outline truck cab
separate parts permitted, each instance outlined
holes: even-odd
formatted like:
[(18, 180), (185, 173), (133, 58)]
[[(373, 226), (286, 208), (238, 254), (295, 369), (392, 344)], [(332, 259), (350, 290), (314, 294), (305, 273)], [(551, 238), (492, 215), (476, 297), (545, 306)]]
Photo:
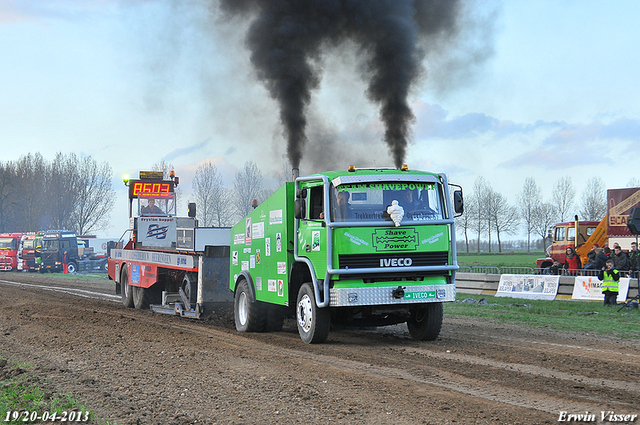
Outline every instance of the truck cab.
[(556, 224), (553, 229), (552, 234), (552, 243), (546, 250), (547, 258), (536, 260), (538, 271), (543, 272), (553, 265), (553, 261), (556, 260), (562, 265), (566, 259), (566, 249), (570, 247), (576, 250), (585, 245), (592, 238), (601, 222), (595, 221), (575, 221), (573, 222), (565, 222)]
[(414, 340), (431, 340), (437, 338), (442, 324), (442, 303), (456, 300), (455, 273), (458, 269), (455, 242), (454, 203), (456, 213), (462, 213), (462, 193), (458, 190), (451, 198), (446, 175), (401, 169), (358, 169), (351, 167), (346, 171), (334, 171), (296, 178), (294, 183), (285, 184), (233, 229), (231, 276), (231, 286), (235, 293), (236, 328), (241, 331), (256, 331), (282, 327), (277, 312), (295, 314), (301, 339), (308, 343), (322, 342), (327, 339), (330, 322), (357, 323), (379, 326), (406, 322)]
[(62, 272), (65, 252), (67, 253), (68, 272), (73, 273), (77, 271), (79, 258), (78, 251), (78, 242), (77, 235), (73, 232), (65, 230), (51, 231), (45, 233), (42, 238), (41, 259), (40, 272)]
[(20, 241), (23, 235), (22, 233), (2, 233), (0, 236), (0, 271), (6, 271), (17, 270), (18, 262), (17, 254)]

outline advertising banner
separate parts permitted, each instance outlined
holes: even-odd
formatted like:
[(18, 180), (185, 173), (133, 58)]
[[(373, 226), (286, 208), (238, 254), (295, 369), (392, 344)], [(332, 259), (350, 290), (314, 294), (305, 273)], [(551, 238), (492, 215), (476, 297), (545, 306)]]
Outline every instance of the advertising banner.
[(560, 276), (546, 275), (518, 275), (502, 274), (496, 294), (497, 297), (507, 297), (533, 299), (551, 300), (555, 299), (558, 289)]
[(138, 240), (146, 247), (165, 247), (170, 248), (176, 241), (176, 224), (175, 217), (138, 217)]
[(609, 237), (614, 236), (632, 236), (627, 226), (628, 216), (631, 208), (637, 207), (640, 202), (640, 189), (636, 188), (626, 188), (624, 189), (609, 189), (607, 192), (607, 205), (608, 209), (607, 222), (607, 233)]
[[(572, 299), (581, 300), (595, 300), (604, 301), (604, 296), (602, 292), (602, 283), (596, 276), (580, 276), (575, 278), (574, 288), (572, 296)], [(620, 278), (619, 283), (619, 293), (617, 299), (618, 304), (626, 302), (629, 286), (630, 278)]]

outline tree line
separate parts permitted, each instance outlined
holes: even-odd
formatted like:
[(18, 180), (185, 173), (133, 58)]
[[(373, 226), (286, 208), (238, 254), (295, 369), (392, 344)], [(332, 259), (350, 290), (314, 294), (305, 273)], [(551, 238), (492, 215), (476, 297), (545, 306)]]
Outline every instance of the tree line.
[[(502, 240), (505, 235), (516, 235), (522, 230), (527, 237), (526, 247), (529, 253), (532, 245), (532, 236), (539, 237), (545, 248), (553, 225), (559, 222), (572, 221), (576, 213), (580, 220), (600, 221), (607, 214), (606, 195), (606, 187), (601, 177), (593, 177), (588, 180), (579, 199), (576, 199), (576, 191), (570, 176), (565, 176), (556, 181), (548, 199), (543, 199), (543, 192), (533, 177), (527, 178), (520, 193), (516, 196), (516, 204), (510, 204), (505, 196), (495, 191), (483, 177), (477, 177), (471, 191), (465, 193), (465, 214), (456, 219), (457, 230), (464, 236), (465, 249), (468, 253), (473, 247), (479, 253), (482, 246), (487, 246), (490, 253), (497, 240), (498, 251), (502, 252), (503, 244)], [(631, 180), (628, 185), (633, 186), (637, 185), (635, 180)]]
[(201, 227), (226, 227), (234, 225), (253, 209), (252, 204), (253, 200), (263, 201), (274, 192), (265, 188), (262, 173), (254, 162), (246, 162), (242, 170), (236, 173), (233, 187), (225, 187), (222, 176), (215, 165), (208, 161), (197, 168), (192, 184), (193, 191), (192, 195), (196, 204), (196, 216)]
[(45, 160), (40, 153), (24, 155), (16, 161), (0, 162), (0, 232), (31, 232), (54, 229), (72, 230), (80, 235), (107, 228), (110, 210), (114, 207), (115, 195), (111, 180), (113, 173), (107, 162), (99, 164), (91, 157), (79, 157), (74, 153), (67, 154), (57, 153), (52, 161)]

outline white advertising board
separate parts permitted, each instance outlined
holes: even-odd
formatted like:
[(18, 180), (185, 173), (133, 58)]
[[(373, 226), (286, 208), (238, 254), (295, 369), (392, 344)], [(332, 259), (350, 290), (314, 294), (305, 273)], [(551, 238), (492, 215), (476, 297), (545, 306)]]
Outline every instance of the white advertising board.
[(518, 275), (502, 274), (496, 294), (497, 297), (507, 297), (533, 299), (554, 300), (558, 291), (559, 281), (560, 276), (546, 275)]
[(165, 247), (170, 248), (176, 241), (176, 224), (175, 217), (138, 217), (138, 240), (144, 247)]
[[(580, 276), (575, 278), (574, 288), (573, 290), (572, 299), (581, 300), (595, 300), (604, 301), (604, 296), (602, 292), (602, 282), (596, 276)], [(629, 286), (630, 278), (620, 278), (619, 283), (619, 293), (617, 299), (618, 304), (626, 302)]]

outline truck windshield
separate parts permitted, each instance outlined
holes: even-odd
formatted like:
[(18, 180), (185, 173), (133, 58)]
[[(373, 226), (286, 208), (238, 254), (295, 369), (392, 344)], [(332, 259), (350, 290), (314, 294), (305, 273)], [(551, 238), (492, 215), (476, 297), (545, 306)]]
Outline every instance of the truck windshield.
[(153, 217), (162, 216), (176, 216), (176, 210), (175, 193), (143, 193), (138, 196), (138, 212), (139, 216)]
[(43, 239), (42, 242), (42, 249), (45, 251), (58, 250), (59, 248), (59, 241), (56, 239), (51, 240)]
[(32, 250), (36, 248), (36, 241), (33, 239), (27, 239), (23, 241), (22, 246), (24, 250)]
[(0, 250), (16, 250), (16, 239), (12, 238), (0, 238)]
[(374, 182), (376, 183), (346, 184), (335, 187), (331, 185), (331, 194), (330, 198), (332, 219), (334, 221), (390, 221), (386, 213), (387, 207), (392, 205), (393, 201), (397, 201), (398, 205), (403, 208), (404, 213), (403, 222), (417, 222), (443, 219), (443, 207), (442, 198), (437, 184), (424, 182)]

